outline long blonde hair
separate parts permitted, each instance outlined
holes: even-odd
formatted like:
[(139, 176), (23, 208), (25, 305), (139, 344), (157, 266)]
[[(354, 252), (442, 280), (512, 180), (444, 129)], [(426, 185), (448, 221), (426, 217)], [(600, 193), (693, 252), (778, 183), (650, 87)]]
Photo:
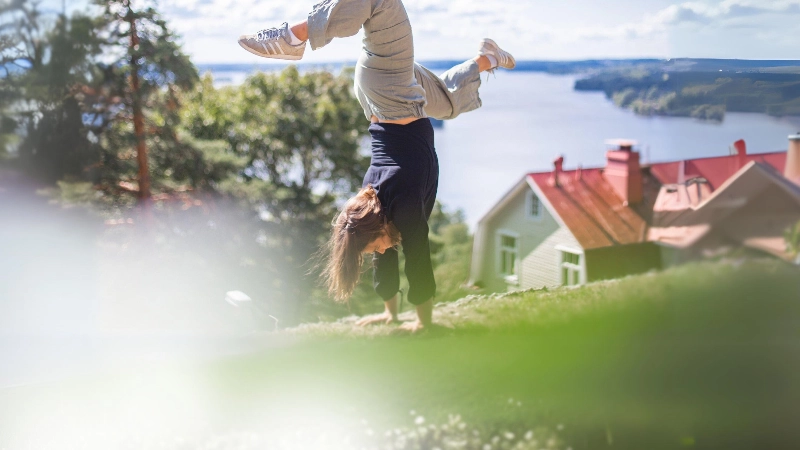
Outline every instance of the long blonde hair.
[(376, 192), (372, 186), (368, 185), (347, 201), (342, 210), (333, 221), (331, 237), (326, 247), (327, 253), (327, 259), (322, 275), (330, 296), (341, 302), (348, 301), (360, 278), (363, 261), (363, 252), (369, 243), (388, 233), (393, 246), (400, 242), (400, 235), (396, 228), (388, 220), (382, 208)]

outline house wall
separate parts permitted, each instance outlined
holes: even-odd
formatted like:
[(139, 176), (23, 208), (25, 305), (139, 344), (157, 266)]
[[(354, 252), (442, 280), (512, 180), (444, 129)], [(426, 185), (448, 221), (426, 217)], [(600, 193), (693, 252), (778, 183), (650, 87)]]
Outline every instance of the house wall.
[(662, 269), (662, 249), (657, 244), (649, 243), (644, 243), (625, 245), (620, 245), (585, 251), (587, 275), (587, 281), (592, 281), (617, 278), (634, 274), (643, 273), (653, 269)]
[[(559, 285), (560, 268), (557, 263), (558, 255), (555, 246), (562, 245), (580, 250), (577, 241), (567, 229), (561, 227), (542, 204), (540, 217), (536, 219), (527, 216), (526, 205), (527, 196), (530, 188), (523, 190), (510, 200), (504, 209), (498, 212), (487, 225), (489, 229), (483, 253), (484, 262), (481, 277), (485, 288), (491, 291), (500, 291)], [(505, 279), (498, 274), (498, 234), (499, 230), (507, 230), (517, 235), (518, 255), (517, 269), (518, 285), (508, 285)]]
[(523, 289), (560, 286), (561, 282), (560, 276), (560, 260), (561, 252), (555, 248), (559, 246), (581, 250), (580, 245), (567, 228), (561, 227), (550, 217), (551, 222), (543, 225), (535, 235), (539, 241), (534, 250), (525, 256), (522, 265), (523, 277), (519, 287)]

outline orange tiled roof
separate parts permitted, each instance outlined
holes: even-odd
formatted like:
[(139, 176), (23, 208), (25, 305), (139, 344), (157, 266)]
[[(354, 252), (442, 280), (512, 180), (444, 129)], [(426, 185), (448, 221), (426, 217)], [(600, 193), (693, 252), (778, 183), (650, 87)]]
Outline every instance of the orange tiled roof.
[(580, 179), (576, 178), (577, 171), (563, 171), (559, 179), (559, 186), (552, 186), (549, 182), (551, 172), (528, 174), (536, 184), (584, 249), (588, 249), (642, 242), (645, 238), (647, 225), (643, 217), (630, 207), (626, 206), (603, 177), (600, 169), (584, 169)]
[[(720, 186), (746, 163), (752, 161), (767, 163), (781, 172), (785, 163), (786, 152), (748, 155), (741, 157), (736, 155), (652, 164), (642, 168), (644, 200), (639, 205), (626, 205), (604, 178), (601, 168), (583, 169), (579, 178), (577, 170), (561, 171), (558, 187), (551, 184), (552, 172), (531, 173), (527, 176), (535, 184), (584, 249), (589, 249), (646, 242), (648, 227), (652, 221), (654, 205), (661, 185), (672, 184), (698, 177), (706, 178), (712, 191)], [(681, 167), (685, 168), (683, 176), (679, 173)]]

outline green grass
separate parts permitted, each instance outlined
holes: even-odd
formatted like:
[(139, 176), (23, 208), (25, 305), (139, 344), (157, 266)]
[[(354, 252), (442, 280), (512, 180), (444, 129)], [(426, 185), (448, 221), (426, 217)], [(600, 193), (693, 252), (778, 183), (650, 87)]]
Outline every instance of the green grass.
[[(310, 324), (261, 337), (274, 343), (269, 351), (202, 363), (164, 365), (50, 385), (0, 392), (0, 436), (28, 436), (44, 426), (56, 437), (99, 424), (113, 436), (133, 435), (131, 448), (278, 448), (281, 441), (288, 448), (402, 448), (434, 448), (614, 448), (795, 448), (800, 441), (796, 425), (800, 410), (800, 274), (797, 267), (766, 260), (693, 264), (666, 271), (580, 287), (468, 298), (436, 307), (435, 319), (442, 327), (418, 336), (397, 335), (394, 327), (357, 328), (350, 319), (329, 323)], [(317, 439), (313, 444), (301, 444), (298, 432)]]

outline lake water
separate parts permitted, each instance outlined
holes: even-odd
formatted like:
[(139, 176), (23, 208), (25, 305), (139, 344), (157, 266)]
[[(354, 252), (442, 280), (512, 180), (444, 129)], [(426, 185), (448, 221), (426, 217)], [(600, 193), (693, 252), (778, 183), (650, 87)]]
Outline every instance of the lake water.
[[(439, 199), (450, 209), (463, 208), (471, 228), (526, 172), (551, 170), (553, 159), (558, 155), (565, 156), (565, 167), (599, 167), (605, 164), (605, 140), (611, 138), (628, 138), (638, 140), (643, 162), (655, 162), (702, 157), (727, 155), (730, 144), (739, 139), (745, 139), (750, 153), (786, 150), (788, 141), (787, 136), (800, 130), (800, 117), (775, 118), (760, 114), (728, 113), (722, 123), (703, 122), (688, 118), (641, 117), (616, 107), (601, 93), (578, 92), (573, 90), (574, 76), (552, 75), (536, 72), (499, 71), (495, 76), (484, 77), (480, 91), (483, 102), (482, 108), (446, 122), (444, 128), (436, 130), (436, 146), (440, 161)], [(224, 83), (239, 83), (244, 79), (245, 73), (216, 73)]]

